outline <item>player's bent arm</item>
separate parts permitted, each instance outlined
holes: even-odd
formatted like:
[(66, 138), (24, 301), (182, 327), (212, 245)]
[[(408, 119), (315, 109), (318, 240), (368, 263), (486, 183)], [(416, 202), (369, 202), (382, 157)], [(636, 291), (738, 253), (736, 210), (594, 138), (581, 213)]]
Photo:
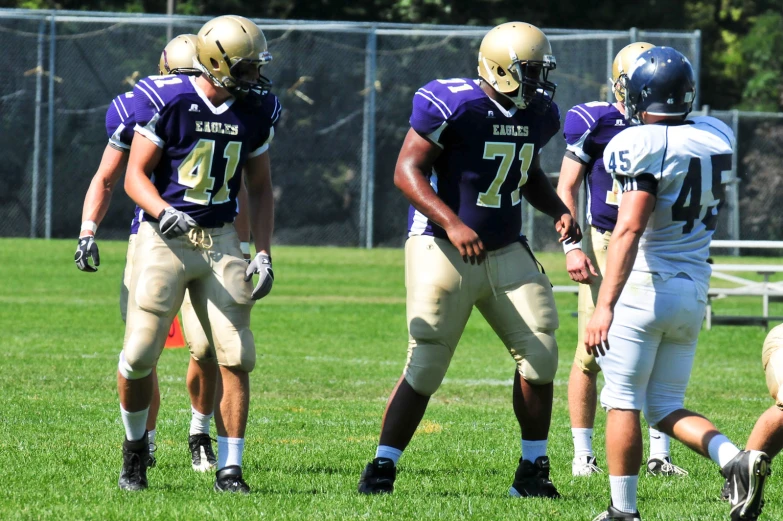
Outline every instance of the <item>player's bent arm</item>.
[(400, 151), (394, 173), (394, 184), (419, 212), (442, 228), (446, 229), (460, 222), (459, 218), (443, 201), (436, 193), (430, 184), (427, 176), (440, 154), (442, 149), (427, 139), (423, 137), (411, 128), (408, 132)]
[[(271, 165), (268, 151), (248, 159), (245, 168), (245, 180), (247, 191), (247, 199), (246, 204), (250, 231), (252, 231), (256, 252), (271, 256), (271, 241), (274, 225), (274, 206), (273, 189), (271, 177)], [(240, 213), (243, 204), (240, 200)]]
[[(99, 226), (109, 207), (114, 187), (126, 168), (128, 159), (127, 151), (117, 149), (111, 145), (107, 145), (98, 168), (92, 179), (84, 200), (82, 216), (82, 222), (92, 221)], [(80, 236), (94, 235), (93, 230), (81, 230)]]
[(124, 187), (127, 194), (139, 207), (152, 216), (159, 216), (165, 208), (171, 206), (162, 199), (150, 178), (162, 155), (163, 151), (153, 142), (136, 131), (133, 139), (126, 174)]
[(613, 310), (633, 267), (638, 250), (639, 241), (647, 226), (648, 221), (656, 204), (656, 195), (647, 191), (635, 190), (623, 193), (622, 201), (619, 210), (617, 222), (611, 237), (607, 252), (606, 269), (596, 304), (596, 309), (600, 308)]

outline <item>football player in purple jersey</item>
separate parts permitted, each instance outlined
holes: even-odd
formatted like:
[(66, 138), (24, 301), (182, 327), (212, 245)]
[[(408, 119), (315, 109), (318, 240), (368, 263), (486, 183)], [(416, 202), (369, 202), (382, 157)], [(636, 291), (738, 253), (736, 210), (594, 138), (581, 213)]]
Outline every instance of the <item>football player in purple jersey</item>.
[(558, 107), (552, 101), (556, 86), (547, 79), (556, 64), (548, 39), (538, 28), (523, 22), (509, 22), (491, 29), (482, 41), (478, 58), (478, 79), (462, 78), (434, 80), (415, 92), (409, 131), (403, 144), (395, 170), (395, 184), (411, 202), (406, 257), (407, 316), (409, 334), (408, 357), (403, 374), (388, 400), (375, 459), (364, 468), (357, 490), (365, 494), (393, 492), (397, 462), (424, 415), (427, 404), (443, 380), (463, 330), (474, 306), (481, 312), (516, 361), (513, 383), (513, 408), (521, 429), (522, 454), (509, 494), (515, 497), (560, 497), (549, 477), (547, 443), (552, 407), (553, 381), (557, 366), (557, 346), (554, 334), (559, 322), (549, 278), (541, 271), (524, 237), (520, 235), (522, 198), (553, 219), (562, 243), (582, 240), (580, 228), (549, 182), (539, 163), (540, 151), (560, 128)]
[[(95, 234), (108, 209), (114, 187), (124, 173), (134, 132), (135, 114), (132, 91), (116, 97), (109, 106), (106, 115), (106, 128), (109, 140), (98, 169), (93, 178), (86, 195), (82, 214), (83, 223), (75, 258), (78, 269), (87, 272), (95, 272), (99, 263), (99, 255)], [(208, 471), (217, 465), (209, 434), (210, 420), (213, 415), (217, 372), (214, 351), (190, 303), (190, 299), (186, 296), (182, 309), (184, 331), (191, 354), (187, 375), (187, 385), (191, 401), (191, 422), (188, 442), (190, 450), (193, 470)], [(184, 34), (176, 37), (169, 42), (161, 53), (159, 64), (160, 74), (188, 74), (197, 75), (202, 72), (194, 67), (193, 62), (196, 52), (196, 36)], [(139, 208), (137, 206), (131, 226), (126, 263), (121, 291), (120, 307), (122, 319), (126, 319), (128, 289), (138, 225)], [(154, 390), (147, 422), (147, 427), (150, 445), (149, 467), (155, 466), (155, 452), (156, 423), (160, 402), (157, 374), (153, 370)], [(241, 210), (235, 223), (239, 235), (249, 250), (249, 225), (247, 212)]]
[[(558, 186), (558, 194), (575, 216), (580, 185), (585, 181), (587, 197), (586, 213), (590, 229), (582, 243), (565, 245), (567, 268), (572, 279), (579, 284), (578, 342), (569, 379), (568, 396), (575, 455), (572, 464), (572, 475), (585, 476), (601, 471), (593, 453), (592, 441), (597, 399), (596, 382), (600, 369), (593, 355), (586, 352), (584, 341), (584, 330), (592, 315), (605, 267), (606, 251), (618, 215), (618, 190), (603, 164), (603, 150), (611, 139), (629, 125), (624, 116), (625, 83), (628, 71), (641, 53), (655, 46), (645, 42), (637, 42), (624, 47), (614, 58), (610, 81), (616, 100), (614, 104), (598, 101), (576, 105), (566, 113), (564, 128), (567, 150), (562, 163)], [(650, 426), (650, 456), (647, 462), (647, 472), (654, 475), (687, 475), (687, 471), (671, 463), (670, 454), (670, 437)]]
[[(196, 66), (203, 72), (199, 77), (180, 75), (154, 76), (139, 81), (134, 89), (136, 125), (125, 180), (125, 190), (141, 209), (130, 283), (125, 340), (118, 368), (118, 388), (126, 437), (123, 447), (123, 465), (119, 482), (121, 489), (136, 490), (147, 488), (145, 452), (149, 449), (146, 423), (152, 390), (151, 374), (160, 355), (171, 323), (188, 290), (194, 310), (214, 345), (222, 386), (215, 419), (218, 433), (218, 459), (215, 491), (249, 493), (241, 468), (249, 401), (249, 373), (255, 366), (255, 344), (249, 326), (252, 305), (271, 291), (273, 280), (271, 257), (273, 205), (269, 148), (281, 110), (277, 97), (267, 91), (271, 83), (261, 75), (261, 68), (271, 60), (263, 32), (248, 18), (229, 15), (209, 20), (198, 33)], [(237, 213), (237, 198), (242, 182), (247, 186), (250, 223), (257, 253), (249, 264), (245, 263), (235, 228), (231, 225)], [(255, 273), (260, 277), (255, 289), (250, 281)]]

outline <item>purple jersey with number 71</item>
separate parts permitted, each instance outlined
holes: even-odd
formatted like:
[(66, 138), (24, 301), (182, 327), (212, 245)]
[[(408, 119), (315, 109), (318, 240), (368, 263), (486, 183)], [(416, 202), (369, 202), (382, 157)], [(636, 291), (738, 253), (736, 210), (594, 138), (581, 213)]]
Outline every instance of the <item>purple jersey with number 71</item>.
[[(134, 88), (136, 131), (154, 143), (163, 150), (162, 158), (154, 170), (153, 182), (162, 198), (173, 207), (188, 214), (202, 227), (217, 227), (233, 222), (237, 212), (236, 198), (240, 188), (242, 167), (248, 159), (263, 154), (268, 148), (281, 112), (279, 100), (272, 93), (261, 96), (251, 93), (243, 100), (231, 98), (219, 106), (214, 106), (197, 85), (195, 77), (183, 75), (152, 76), (140, 81)], [(156, 217), (142, 212), (141, 220), (156, 222)]]
[[(438, 195), (459, 217), (463, 222), (477, 233), (488, 250), (496, 250), (519, 240), (521, 231), (521, 200), (520, 189), (527, 180), (527, 172), (536, 156), (560, 127), (558, 107), (553, 103), (544, 114), (531, 110), (506, 109), (492, 99), (480, 88), (478, 80), (463, 78), (435, 80), (417, 90), (414, 96), (410, 124), (415, 131), (443, 149), (435, 163), (429, 178), (431, 185)], [(427, 235), (448, 239), (446, 232), (411, 206), (409, 210), (408, 235)]]

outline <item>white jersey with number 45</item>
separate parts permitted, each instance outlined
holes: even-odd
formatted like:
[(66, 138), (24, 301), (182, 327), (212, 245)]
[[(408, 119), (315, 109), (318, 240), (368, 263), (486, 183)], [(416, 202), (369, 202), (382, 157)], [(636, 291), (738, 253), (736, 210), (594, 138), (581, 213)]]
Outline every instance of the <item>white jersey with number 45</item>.
[(716, 228), (719, 205), (723, 201), (725, 184), (729, 181), (735, 137), (729, 127), (713, 117), (694, 117), (678, 124), (653, 124), (630, 127), (613, 138), (604, 151), (604, 162), (607, 171), (617, 179), (623, 192), (634, 190), (644, 190), (655, 194), (657, 198), (655, 207), (639, 245), (639, 251), (633, 267), (635, 271), (658, 273), (665, 280), (683, 272), (694, 280), (706, 299), (711, 269), (707, 262), (711, 238)]

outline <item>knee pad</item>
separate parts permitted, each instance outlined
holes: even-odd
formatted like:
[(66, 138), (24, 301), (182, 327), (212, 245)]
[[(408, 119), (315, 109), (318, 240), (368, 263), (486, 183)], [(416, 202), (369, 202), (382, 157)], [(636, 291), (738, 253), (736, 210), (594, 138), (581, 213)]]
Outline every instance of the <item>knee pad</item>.
[(578, 344), (575, 353), (574, 362), (581, 371), (586, 374), (595, 374), (600, 373), (601, 369), (596, 360), (595, 356), (587, 353), (584, 343)]
[(410, 343), (408, 358), (404, 371), (405, 378), (409, 385), (419, 394), (426, 396), (432, 396), (437, 390), (441, 384), (449, 367), (452, 354), (448, 347), (440, 344), (420, 344)]
[(684, 400), (678, 401), (650, 401), (649, 398), (643, 409), (644, 415), (647, 422), (650, 426), (657, 426), (660, 421), (676, 411), (684, 408)]
[(249, 328), (245, 328), (236, 331), (229, 339), (224, 337), (217, 341), (216, 352), (219, 366), (240, 370), (249, 373), (254, 369), (256, 361), (256, 355), (253, 335)]
[(152, 373), (152, 368), (139, 368), (135, 369), (126, 359), (124, 349), (119, 356), (118, 370), (122, 376), (128, 380), (137, 380), (145, 377)]
[[(122, 354), (124, 362), (120, 368), (121, 373), (128, 379), (144, 378), (155, 365), (165, 343), (169, 330), (169, 326), (162, 327), (154, 327), (137, 326), (127, 334)], [(158, 326), (165, 323), (161, 321), (156, 321)], [(128, 374), (122, 373), (123, 365)], [(142, 375), (134, 377), (134, 373)], [(147, 374), (141, 374), (146, 370)]]
[(553, 332), (534, 332), (528, 338), (526, 344), (518, 350), (514, 349), (511, 353), (517, 364), (519, 374), (528, 382), (533, 385), (544, 385), (553, 382), (558, 367), (558, 347)]

